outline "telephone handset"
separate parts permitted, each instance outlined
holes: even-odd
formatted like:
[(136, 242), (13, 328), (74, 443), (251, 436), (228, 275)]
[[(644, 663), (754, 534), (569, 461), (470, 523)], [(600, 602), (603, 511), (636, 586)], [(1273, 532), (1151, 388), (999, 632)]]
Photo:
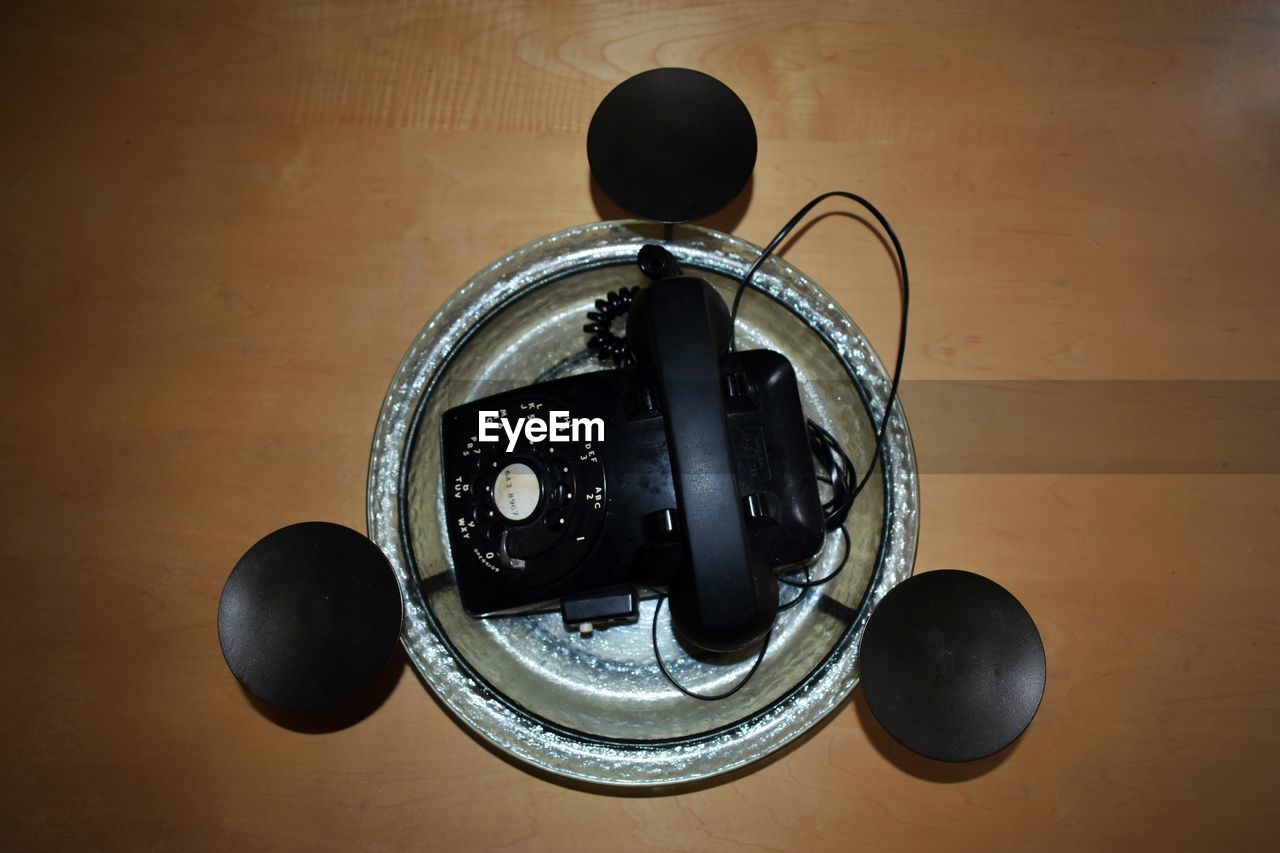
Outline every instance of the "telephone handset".
[(721, 388), (720, 360), (728, 351), (731, 322), (726, 305), (706, 281), (690, 277), (675, 277), (656, 281), (637, 296), (628, 318), (627, 339), (639, 365), (655, 382), (666, 429), (671, 471), (685, 552), (683, 569), (673, 578), (668, 596), (676, 629), (701, 648), (723, 652), (736, 651), (761, 639), (771, 627), (778, 608), (777, 581), (771, 569), (752, 551), (734, 466), (728, 420)]

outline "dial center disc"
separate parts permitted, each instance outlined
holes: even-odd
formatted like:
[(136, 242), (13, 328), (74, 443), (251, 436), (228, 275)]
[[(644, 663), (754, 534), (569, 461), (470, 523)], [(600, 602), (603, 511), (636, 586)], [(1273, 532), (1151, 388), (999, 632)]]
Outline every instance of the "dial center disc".
[(514, 462), (507, 465), (498, 473), (493, 486), (494, 502), (500, 514), (509, 521), (524, 521), (532, 515), (538, 504), (541, 494), (541, 483), (539, 478), (531, 467), (521, 462)]

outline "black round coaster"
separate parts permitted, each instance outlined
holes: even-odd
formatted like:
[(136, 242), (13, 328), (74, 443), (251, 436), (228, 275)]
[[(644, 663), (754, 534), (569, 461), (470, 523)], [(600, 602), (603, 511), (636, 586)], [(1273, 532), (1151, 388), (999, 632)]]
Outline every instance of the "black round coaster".
[(638, 216), (663, 223), (686, 222), (711, 215), (730, 203), (747, 185), (758, 153), (755, 126), (745, 105), (729, 87), (705, 73), (683, 68), (660, 68), (640, 73), (622, 82), (605, 97), (594, 114), (588, 130), (587, 147), (590, 168), (603, 192), (615, 203)]
[(261, 539), (239, 560), (225, 584), (219, 605), (218, 628), (224, 659), (248, 692), (275, 706), (294, 711), (308, 711), (337, 706), (354, 697), (376, 677), (390, 659), (401, 634), (402, 604), (398, 582), (383, 552), (364, 535), (343, 526), (325, 522), (306, 522), (282, 528)]
[(945, 761), (968, 761), (992, 755), (1018, 738), (1036, 714), (1045, 689), (1046, 667), (1043, 645), (1033, 620), (1017, 599), (1000, 585), (979, 575), (954, 569), (919, 574), (899, 584), (884, 597), (868, 620), (860, 648), (862, 690), (870, 711), (892, 737), (918, 754)]

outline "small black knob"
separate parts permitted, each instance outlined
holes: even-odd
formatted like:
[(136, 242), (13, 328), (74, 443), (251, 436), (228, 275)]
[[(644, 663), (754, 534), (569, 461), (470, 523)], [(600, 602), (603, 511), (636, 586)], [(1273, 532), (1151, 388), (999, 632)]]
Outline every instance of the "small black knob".
[(662, 246), (655, 244), (646, 244), (639, 250), (637, 262), (642, 273), (652, 281), (682, 276), (683, 274), (678, 262), (672, 254)]
[(648, 541), (657, 544), (666, 544), (679, 542), (680, 536), (680, 525), (677, 513), (674, 508), (663, 508), (646, 514), (642, 520), (642, 526)]

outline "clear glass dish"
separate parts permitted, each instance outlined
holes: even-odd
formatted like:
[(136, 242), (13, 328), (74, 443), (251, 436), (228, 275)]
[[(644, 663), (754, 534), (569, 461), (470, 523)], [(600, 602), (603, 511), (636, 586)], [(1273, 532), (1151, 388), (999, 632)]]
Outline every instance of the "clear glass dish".
[[(665, 785), (708, 778), (756, 761), (796, 738), (839, 706), (856, 684), (857, 641), (874, 602), (912, 571), (918, 528), (918, 496), (914, 452), (900, 405), (890, 418), (880, 465), (850, 514), (851, 557), (842, 574), (780, 615), (758, 673), (731, 698), (711, 703), (684, 696), (667, 682), (654, 662), (650, 631), (654, 602), (643, 602), (639, 624), (606, 628), (586, 637), (564, 630), (558, 612), (476, 620), (460, 609), (444, 527), (437, 424), (446, 408), (539, 380), (603, 367), (585, 351), (584, 318), (596, 299), (617, 288), (645, 282), (634, 261), (641, 244), (662, 241), (662, 227), (628, 221), (593, 224), (551, 235), (517, 250), (473, 277), (445, 303), (414, 341), (393, 379), (379, 417), (371, 457), (368, 494), (368, 531), (396, 568), (405, 602), (404, 644), (414, 665), (442, 703), (474, 731), (508, 754), (555, 774), (610, 785)], [(805, 412), (833, 433), (862, 473), (874, 449), (874, 429), (882, 417), (890, 379), (859, 329), (830, 296), (784, 261), (771, 258), (742, 302), (736, 335), (738, 349), (771, 348), (786, 354), (798, 373)], [(731, 236), (688, 225), (676, 228), (668, 247), (689, 273), (708, 279), (730, 302), (734, 286), (760, 249)], [(659, 645), (668, 668), (687, 688), (718, 693), (741, 679), (755, 655), (694, 659), (674, 641), (665, 607), (659, 617)], [(813, 576), (830, 573), (841, 557), (841, 537), (831, 534)], [(783, 601), (797, 593), (784, 587)]]

